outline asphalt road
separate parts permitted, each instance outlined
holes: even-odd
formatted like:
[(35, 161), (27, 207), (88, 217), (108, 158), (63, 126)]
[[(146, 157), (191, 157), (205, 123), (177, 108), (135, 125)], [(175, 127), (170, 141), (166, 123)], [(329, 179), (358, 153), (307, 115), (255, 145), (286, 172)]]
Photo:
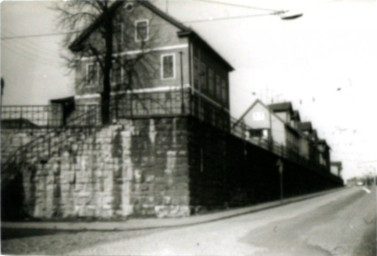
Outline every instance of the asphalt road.
[(24, 238), (8, 232), (6, 239), (2, 241), (2, 253), (13, 254), (19, 253), (26, 254), (64, 254), (87, 255), (253, 255), (257, 256), (306, 255), (372, 256), (376, 256), (376, 190), (369, 192), (359, 187), (344, 190), (307, 200), (250, 214), (210, 223), (172, 229), (135, 231), (129, 232), (108, 232), (48, 233), (37, 236), (29, 236), (23, 232)]

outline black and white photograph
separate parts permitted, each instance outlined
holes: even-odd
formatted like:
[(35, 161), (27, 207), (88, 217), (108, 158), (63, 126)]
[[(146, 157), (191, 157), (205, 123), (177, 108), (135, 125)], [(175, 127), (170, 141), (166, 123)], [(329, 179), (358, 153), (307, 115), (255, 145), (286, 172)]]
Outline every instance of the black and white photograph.
[(211, 256), (377, 256), (377, 154), (374, 148), (377, 142), (377, 74), (377, 4), (374, 0), (34, 0), (2, 0), (1, 5), (1, 65), (1, 255), (104, 255), (157, 256), (174, 255)]

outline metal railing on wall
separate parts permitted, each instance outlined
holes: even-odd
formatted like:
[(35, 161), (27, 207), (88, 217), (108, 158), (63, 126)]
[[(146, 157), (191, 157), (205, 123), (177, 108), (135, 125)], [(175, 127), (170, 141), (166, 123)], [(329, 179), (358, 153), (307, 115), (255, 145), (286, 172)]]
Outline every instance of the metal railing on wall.
[[(113, 98), (111, 104), (111, 110), (112, 120), (132, 118), (139, 118), (177, 116), (193, 116), (197, 118), (202, 122), (209, 124), (225, 132), (233, 135), (247, 142), (262, 148), (284, 158), (309, 168), (315, 168), (327, 172), (328, 168), (309, 158), (287, 147), (280, 145), (274, 141), (268, 140), (249, 138), (248, 131), (252, 128), (230, 116), (225, 104), (221, 103), (214, 104), (197, 93), (190, 90), (175, 90), (173, 91), (146, 93), (126, 93), (118, 97)], [(65, 113), (61, 105), (51, 105), (47, 106), (3, 106), (1, 109), (2, 126), (9, 128), (43, 128), (82, 127), (92, 127), (100, 125), (100, 109), (98, 105), (76, 105), (75, 110), (71, 113)], [(38, 140), (44, 140), (44, 135), (38, 138)]]
[(325, 173), (328, 172), (328, 168), (313, 159), (310, 159), (309, 155), (305, 156), (290, 148), (279, 144), (272, 140), (256, 139), (250, 138), (248, 134), (251, 129), (248, 125), (230, 116), (228, 110), (224, 104), (220, 102), (214, 103), (206, 99), (194, 91), (186, 90), (182, 91), (176, 90), (173, 91), (149, 93), (131, 94), (126, 94), (122, 99), (118, 99), (114, 105), (117, 110), (117, 118), (132, 118), (177, 116), (178, 115), (193, 116), (197, 118), (202, 122), (209, 124), (223, 131), (231, 134), (247, 142), (262, 148), (284, 158), (308, 168), (314, 168)]
[[(100, 124), (100, 119), (98, 105), (76, 105), (72, 111), (66, 111), (60, 103), (55, 105), (39, 105), (1, 106), (1, 124), (3, 129), (24, 129), (31, 128), (29, 129), (46, 128), (56, 128), (65, 126), (86, 127), (94, 126)], [(91, 116), (90, 118), (85, 118), (87, 112), (93, 112), (94, 108), (98, 111), (98, 115)]]

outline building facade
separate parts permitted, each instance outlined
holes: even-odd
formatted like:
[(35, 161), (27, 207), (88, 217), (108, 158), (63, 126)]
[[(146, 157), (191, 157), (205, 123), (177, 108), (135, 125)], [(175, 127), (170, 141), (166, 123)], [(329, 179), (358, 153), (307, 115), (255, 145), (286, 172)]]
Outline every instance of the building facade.
[(269, 105), (265, 105), (261, 100), (256, 100), (240, 118), (247, 126), (251, 127), (250, 134), (250, 139), (258, 141), (271, 141), (269, 142), (283, 147), (288, 154), (296, 155), (307, 160), (320, 165), (329, 170), (330, 156), (330, 149), (325, 140), (320, 140), (318, 139), (316, 130), (312, 129), (312, 126), (310, 122), (301, 122), (299, 111), (293, 110), (291, 102), (278, 103)]
[(335, 175), (339, 177), (341, 176), (342, 166), (342, 162), (337, 161), (335, 162), (331, 162), (331, 167), (330, 169), (332, 174)]
[[(209, 120), (212, 124), (225, 129), (229, 130), (229, 73), (233, 70), (232, 66), (195, 32), (146, 1), (135, 1), (118, 6), (114, 14), (114, 59), (113, 68), (111, 74), (111, 91), (112, 119), (121, 118), (132, 116), (137, 117), (153, 115), (162, 115), (193, 114), (202, 119)], [(100, 105), (100, 94), (103, 90), (100, 65), (93, 56), (82, 54), (82, 49), (96, 44), (99, 40), (100, 23), (96, 26), (91, 26), (71, 44), (70, 49), (77, 55), (78, 63), (75, 74), (75, 100), (78, 105), (89, 104)]]

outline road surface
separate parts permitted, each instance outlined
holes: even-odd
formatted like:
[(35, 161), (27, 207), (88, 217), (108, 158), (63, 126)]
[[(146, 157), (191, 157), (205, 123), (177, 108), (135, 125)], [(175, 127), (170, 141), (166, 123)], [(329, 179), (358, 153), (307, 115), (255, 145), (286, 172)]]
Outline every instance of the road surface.
[[(36, 237), (22, 237), (3, 240), (3, 253), (69, 254), (80, 255), (251, 255), (258, 256), (307, 255), (376, 256), (376, 190), (371, 191), (359, 187), (342, 190), (308, 200), (228, 219), (194, 226), (159, 230), (101, 233), (95, 232), (46, 234)], [(14, 248), (25, 248), (20, 251)]]

